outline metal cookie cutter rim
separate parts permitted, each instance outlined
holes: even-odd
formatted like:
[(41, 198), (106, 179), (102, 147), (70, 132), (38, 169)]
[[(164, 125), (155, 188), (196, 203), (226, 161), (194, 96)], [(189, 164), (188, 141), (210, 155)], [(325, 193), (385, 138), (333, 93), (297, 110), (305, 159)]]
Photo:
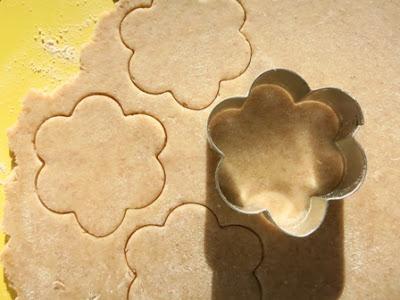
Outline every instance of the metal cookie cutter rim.
[(228, 108), (241, 108), (248, 97), (237, 97), (224, 100), (214, 107), (208, 118), (207, 125), (207, 131), (208, 141), (213, 150), (220, 156), (215, 172), (215, 182), (217, 191), (226, 204), (239, 213), (252, 214), (257, 214), (262, 213), (280, 229), (287, 234), (296, 237), (304, 237), (309, 235), (319, 228), (325, 218), (328, 205), (330, 200), (339, 200), (349, 196), (358, 190), (365, 178), (367, 169), (367, 158), (361, 146), (356, 140), (354, 136), (360, 126), (364, 124), (364, 119), (360, 106), (356, 100), (341, 90), (336, 88), (323, 88), (312, 91), (307, 84), (300, 76), (293, 72), (285, 69), (274, 69), (261, 74), (256, 78), (249, 91), (260, 85), (276, 85), (286, 90), (292, 97), (295, 103), (303, 101), (316, 101), (321, 102), (332, 108), (338, 117), (340, 122), (340, 127), (335, 142), (342, 155), (344, 163), (344, 169), (341, 181), (334, 190), (324, 195), (314, 196), (310, 198), (309, 206), (305, 217), (300, 221), (294, 225), (286, 227), (276, 221), (267, 209), (247, 210), (230, 202), (225, 196), (220, 186), (218, 174), (224, 159), (224, 154), (212, 140), (210, 122), (217, 113)]

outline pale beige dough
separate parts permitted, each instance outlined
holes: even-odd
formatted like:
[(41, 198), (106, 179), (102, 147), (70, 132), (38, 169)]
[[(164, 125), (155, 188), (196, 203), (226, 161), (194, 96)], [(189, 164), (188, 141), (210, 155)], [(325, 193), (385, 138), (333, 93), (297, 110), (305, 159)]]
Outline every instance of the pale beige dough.
[[(129, 66), (133, 52), (121, 41), (120, 22), (136, 7), (149, 7), (150, 1), (123, 0), (99, 22), (94, 38), (81, 54), (81, 71), (78, 76), (49, 96), (32, 90), (24, 101), (23, 110), (17, 124), (9, 133), (10, 147), (15, 154), (17, 166), (7, 185), (4, 230), (10, 237), (3, 254), (5, 272), (21, 299), (126, 299), (132, 281), (142, 280), (140, 272), (134, 273), (125, 256), (126, 244), (133, 232), (146, 225), (163, 225), (168, 215), (177, 207), (188, 202), (206, 205), (216, 215), (220, 226), (241, 225), (254, 232), (262, 242), (262, 261), (255, 271), (263, 299), (360, 299), (400, 299), (400, 260), (396, 259), (400, 250), (397, 234), (400, 208), (396, 203), (400, 187), (398, 180), (400, 175), (399, 98), (396, 92), (400, 86), (398, 50), (400, 46), (399, 5), (391, 0), (372, 3), (365, 1), (301, 1), (294, 5), (292, 0), (272, 1), (250, 0), (242, 2), (246, 19), (241, 31), (251, 44), (252, 54), (250, 64), (244, 73), (235, 79), (221, 82), (217, 98), (192, 102), (191, 108), (202, 108), (211, 100), (210, 108), (196, 111), (185, 108), (169, 93), (154, 95), (143, 92), (132, 82)], [(206, 132), (207, 117), (212, 108), (225, 98), (247, 95), (250, 85), (259, 74), (274, 67), (288, 68), (300, 74), (313, 88), (331, 86), (344, 89), (359, 101), (365, 114), (366, 124), (355, 136), (366, 150), (369, 161), (369, 171), (365, 184), (359, 192), (343, 202), (331, 203), (325, 222), (317, 232), (304, 239), (288, 237), (260, 216), (247, 216), (236, 213), (224, 204), (215, 191), (213, 172), (217, 158), (208, 150)], [(120, 226), (110, 235), (99, 239), (84, 231), (73, 214), (61, 214), (50, 211), (40, 201), (36, 192), (35, 179), (42, 166), (35, 149), (34, 138), (41, 125), (50, 118), (70, 114), (79, 101), (93, 94), (106, 94), (118, 101), (126, 116), (140, 114), (153, 116), (165, 127), (167, 143), (158, 158), (165, 171), (165, 185), (160, 195), (152, 204), (140, 209), (128, 209)], [(192, 221), (198, 225), (192, 234), (193, 242), (203, 235), (203, 246), (213, 250), (217, 244), (221, 257), (215, 265), (208, 264), (213, 271), (206, 276), (211, 285), (211, 294), (204, 298), (212, 299), (234, 288), (235, 281), (228, 281), (218, 272), (231, 248), (230, 244), (219, 244), (204, 231), (215, 218), (196, 210), (197, 218)], [(231, 0), (225, 11), (232, 19), (239, 37), (239, 5)], [(198, 85), (185, 89), (191, 100), (205, 89), (209, 93), (210, 87), (194, 80)], [(193, 224), (189, 221), (176, 224), (174, 232), (168, 236), (169, 240), (179, 240), (182, 231)], [(210, 64), (199, 61), (197, 65), (184, 65), (184, 76), (193, 75), (195, 66), (203, 72)], [(162, 85), (170, 87), (178, 78), (172, 71), (168, 81), (156, 80)], [(241, 271), (247, 269), (248, 256), (237, 257)], [(196, 38), (184, 29), (178, 37), (186, 42)], [(193, 48), (182, 48), (179, 55), (188, 57), (194, 55)], [(219, 64), (220, 57), (211, 54), (208, 62)], [(176, 253), (176, 262), (183, 262), (186, 253)], [(240, 48), (246, 51), (241, 54), (234, 52), (233, 57), (248, 57), (248, 49)], [(157, 282), (165, 292), (171, 291), (170, 285)], [(250, 247), (244, 252), (253, 251), (258, 258), (259, 247)], [(218, 25), (210, 29), (210, 36), (218, 35)], [(135, 265), (139, 265), (148, 258), (135, 257)], [(165, 52), (158, 52), (160, 60), (166, 61)], [(177, 276), (171, 268), (165, 276)], [(157, 41), (153, 47), (158, 50), (161, 46)], [(150, 238), (143, 235), (141, 239), (147, 242)], [(155, 138), (149, 138), (149, 144), (155, 143)], [(196, 1), (187, 4), (192, 9)], [(159, 265), (153, 265), (148, 269), (157, 269)], [(229, 74), (239, 75), (236, 69)]]

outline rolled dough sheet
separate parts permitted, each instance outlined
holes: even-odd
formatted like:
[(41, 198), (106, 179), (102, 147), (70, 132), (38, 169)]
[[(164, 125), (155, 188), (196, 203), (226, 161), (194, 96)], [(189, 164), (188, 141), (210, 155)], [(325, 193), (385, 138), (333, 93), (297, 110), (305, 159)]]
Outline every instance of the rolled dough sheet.
[[(7, 276), (20, 299), (269, 299), (328, 299), (341, 297), (345, 299), (396, 299), (400, 297), (400, 261), (395, 258), (400, 249), (400, 243), (396, 238), (400, 210), (394, 201), (398, 197), (400, 164), (399, 110), (400, 64), (398, 57), (400, 47), (399, 4), (389, 1), (302, 1), (293, 6), (293, 1), (230, 0), (186, 1), (138, 1), (122, 0), (114, 10), (102, 18), (91, 43), (81, 52), (81, 72), (51, 95), (32, 90), (26, 98), (18, 123), (9, 131), (10, 147), (16, 158), (16, 167), (7, 184), (4, 229), (10, 238), (3, 253), (3, 260)], [(277, 67), (290, 69), (302, 75), (313, 89), (329, 85), (344, 89), (359, 101), (366, 116), (366, 124), (356, 137), (367, 151), (370, 169), (368, 178), (360, 192), (344, 201), (332, 203), (323, 226), (310, 237), (299, 239), (283, 234), (261, 216), (241, 215), (228, 208), (215, 191), (213, 171), (218, 158), (207, 148), (206, 123), (211, 109), (225, 98), (246, 95), (253, 80), (262, 72)]]

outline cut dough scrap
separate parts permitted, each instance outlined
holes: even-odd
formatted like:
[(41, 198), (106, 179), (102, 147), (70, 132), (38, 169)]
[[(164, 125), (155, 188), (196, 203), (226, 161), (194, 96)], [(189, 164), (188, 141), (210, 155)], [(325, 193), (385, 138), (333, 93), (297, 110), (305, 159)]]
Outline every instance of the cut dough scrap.
[(140, 208), (148, 205), (156, 199), (161, 192), (164, 182), (164, 174), (163, 169), (157, 157), (164, 145), (166, 137), (162, 126), (155, 118), (142, 114), (125, 116), (117, 102), (111, 98), (104, 96), (90, 96), (78, 103), (70, 117), (61, 116), (53, 117), (44, 122), (37, 132), (35, 143), (38, 155), (43, 161), (43, 167), (39, 172), (36, 183), (38, 195), (45, 206), (55, 212), (62, 213), (74, 212), (81, 226), (90, 233), (97, 236), (104, 236), (115, 230), (122, 221), (126, 209), (133, 208)]
[(137, 86), (146, 92), (155, 93), (171, 92), (179, 103), (188, 108), (199, 109), (206, 107), (216, 98), (219, 88), (220, 81), (237, 77), (245, 70), (249, 63), (251, 52), (250, 46), (243, 34), (239, 31), (245, 20), (245, 13), (239, 2), (230, 0), (211, 0), (207, 1), (195, 0), (174, 1), (162, 0), (154, 0), (150, 8), (142, 8), (134, 10), (128, 14), (121, 24), (121, 33), (124, 43), (134, 51), (129, 68), (132, 79)]
[[(257, 299), (261, 298), (261, 292), (254, 272), (261, 259), (262, 251), (260, 240), (253, 232), (240, 226), (231, 226), (221, 227), (213, 213), (204, 206), (195, 204), (186, 204), (175, 209), (168, 217), (164, 226), (147, 226), (136, 231), (129, 239), (126, 250), (126, 254), (129, 265), (137, 275), (130, 289), (130, 299), (210, 299), (214, 297), (221, 297), (217, 299)], [(212, 279), (218, 277), (217, 282)]]
[(218, 173), (220, 187), (229, 202), (245, 210), (254, 211), (268, 210), (274, 220), (278, 223), (284, 225), (295, 224), (304, 218), (308, 210), (312, 196), (325, 194), (334, 189), (341, 179), (343, 171), (343, 159), (334, 142), (339, 126), (339, 119), (330, 107), (319, 102), (307, 101), (295, 104), (288, 93), (280, 87), (272, 85), (262, 85), (253, 89), (241, 108), (222, 111), (212, 120), (211, 133), (214, 142), (224, 154), (224, 158)]

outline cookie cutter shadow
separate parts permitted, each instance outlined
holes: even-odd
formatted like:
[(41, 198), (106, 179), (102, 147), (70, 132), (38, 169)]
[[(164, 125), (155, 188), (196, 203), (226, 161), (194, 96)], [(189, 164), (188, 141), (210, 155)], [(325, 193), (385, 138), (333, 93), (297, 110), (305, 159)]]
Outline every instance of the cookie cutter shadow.
[[(265, 253), (261, 263), (254, 272), (260, 284), (260, 299), (338, 299), (342, 293), (344, 285), (343, 208), (343, 201), (331, 201), (324, 221), (319, 230), (306, 237), (300, 238), (291, 236), (283, 232), (262, 215), (244, 215), (230, 209), (221, 198), (216, 188), (214, 173), (220, 157), (208, 147), (207, 152), (207, 194), (206, 205), (214, 209), (219, 216), (224, 215), (228, 217), (235, 213), (240, 218), (245, 218), (253, 224), (262, 242)], [(232, 245), (218, 248), (215, 254), (214, 238), (208, 235), (206, 230), (205, 245), (206, 257), (210, 267), (213, 271), (212, 286), (212, 300), (224, 299), (224, 290), (230, 287), (216, 266), (216, 257), (222, 259)], [(208, 220), (206, 220), (206, 229), (208, 226)]]

